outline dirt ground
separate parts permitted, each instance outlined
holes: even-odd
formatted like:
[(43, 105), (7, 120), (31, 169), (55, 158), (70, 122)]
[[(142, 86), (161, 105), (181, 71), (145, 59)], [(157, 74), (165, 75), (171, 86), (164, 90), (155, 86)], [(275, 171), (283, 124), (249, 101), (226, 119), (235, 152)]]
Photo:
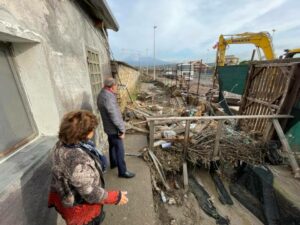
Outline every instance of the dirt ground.
[[(179, 170), (172, 175), (167, 170), (167, 181), (172, 185), (176, 181), (179, 185), (181, 189), (172, 188), (172, 190), (168, 192), (164, 192), (167, 201), (164, 203), (160, 192), (154, 190), (153, 198), (154, 197), (155, 210), (158, 215), (160, 225), (197, 225), (195, 224), (211, 225), (216, 224), (215, 219), (209, 216), (201, 209), (195, 196), (188, 190), (183, 190), (183, 180), (180, 169), (175, 165), (171, 158), (165, 156), (159, 151), (155, 152), (162, 162), (162, 164), (168, 164), (163, 167), (169, 168), (173, 168)], [(207, 170), (203, 169), (194, 169), (195, 176), (200, 183), (202, 183), (205, 189), (209, 194), (220, 215), (230, 220), (230, 224), (235, 225), (262, 225), (262, 223), (251, 213), (245, 208), (231, 195), (234, 203), (232, 206), (226, 205), (222, 205), (218, 198), (218, 194), (214, 184)], [(148, 92), (154, 95), (152, 99), (153, 103), (170, 103), (170, 97), (164, 89), (148, 82), (140, 85), (142, 91)], [(200, 86), (199, 94), (204, 96), (206, 92), (210, 89), (211, 82), (206, 82), (206, 85)], [(193, 91), (197, 90), (197, 83), (193, 81), (192, 88)], [(160, 79), (160, 81), (168, 84), (169, 80)]]

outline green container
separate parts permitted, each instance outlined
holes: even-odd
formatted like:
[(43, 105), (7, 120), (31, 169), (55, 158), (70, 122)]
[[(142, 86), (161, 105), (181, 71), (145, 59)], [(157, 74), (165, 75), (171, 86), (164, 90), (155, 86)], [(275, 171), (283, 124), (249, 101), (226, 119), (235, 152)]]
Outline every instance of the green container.
[(294, 117), (287, 125), (287, 127), (285, 135), (290, 145), (291, 149), (295, 152), (300, 152), (300, 102), (298, 102), (294, 107), (291, 113)]
[(224, 91), (231, 92), (233, 93), (242, 95), (244, 92), (245, 87), (247, 79), (248, 69), (249, 71), (249, 65), (233, 65), (231, 66), (226, 66), (218, 67), (217, 69), (218, 73), (219, 85), (220, 91)]

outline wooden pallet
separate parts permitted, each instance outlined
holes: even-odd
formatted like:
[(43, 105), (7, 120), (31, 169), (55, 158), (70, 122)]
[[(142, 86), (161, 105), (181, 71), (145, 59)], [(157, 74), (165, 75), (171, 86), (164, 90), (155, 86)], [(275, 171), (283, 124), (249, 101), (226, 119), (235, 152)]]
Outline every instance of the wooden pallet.
[[(300, 92), (300, 62), (283, 61), (266, 61), (258, 63), (253, 63), (250, 68), (245, 89), (245, 92), (243, 96), (239, 114), (244, 115), (268, 115), (289, 114)], [(247, 120), (241, 120), (240, 124), (243, 130), (256, 132), (264, 135), (265, 140), (269, 140), (272, 136), (274, 132), (271, 121), (268, 119), (251, 119)], [(285, 121), (281, 121), (282, 126), (285, 126)]]

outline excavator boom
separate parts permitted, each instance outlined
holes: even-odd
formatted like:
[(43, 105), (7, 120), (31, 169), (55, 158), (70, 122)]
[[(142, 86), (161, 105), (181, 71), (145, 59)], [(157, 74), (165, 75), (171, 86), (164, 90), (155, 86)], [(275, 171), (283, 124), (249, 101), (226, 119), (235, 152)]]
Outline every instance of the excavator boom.
[(220, 35), (218, 44), (217, 57), (217, 65), (220, 66), (224, 66), (225, 64), (225, 55), (227, 46), (231, 44), (253, 44), (258, 48), (262, 49), (267, 60), (271, 60), (276, 58), (275, 54), (273, 50), (272, 39), (269, 33), (268, 32), (264, 32), (254, 33), (247, 32), (245, 33), (230, 35)]

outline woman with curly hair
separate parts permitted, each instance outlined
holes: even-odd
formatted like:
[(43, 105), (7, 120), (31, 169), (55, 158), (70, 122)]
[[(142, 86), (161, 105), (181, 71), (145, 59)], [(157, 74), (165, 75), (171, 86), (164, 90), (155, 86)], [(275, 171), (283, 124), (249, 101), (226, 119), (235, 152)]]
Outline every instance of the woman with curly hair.
[(68, 225), (94, 225), (99, 224), (104, 220), (103, 204), (112, 204), (121, 205), (126, 204), (128, 200), (126, 196), (127, 192), (119, 191), (108, 191), (104, 189), (104, 183), (103, 174), (99, 152), (92, 147), (90, 140), (94, 135), (94, 131), (98, 124), (96, 116), (91, 112), (83, 110), (68, 112), (63, 118), (60, 126), (59, 135), (59, 140), (53, 150), (52, 155), (52, 177), (48, 202), (48, 207), (54, 207), (61, 215)]

